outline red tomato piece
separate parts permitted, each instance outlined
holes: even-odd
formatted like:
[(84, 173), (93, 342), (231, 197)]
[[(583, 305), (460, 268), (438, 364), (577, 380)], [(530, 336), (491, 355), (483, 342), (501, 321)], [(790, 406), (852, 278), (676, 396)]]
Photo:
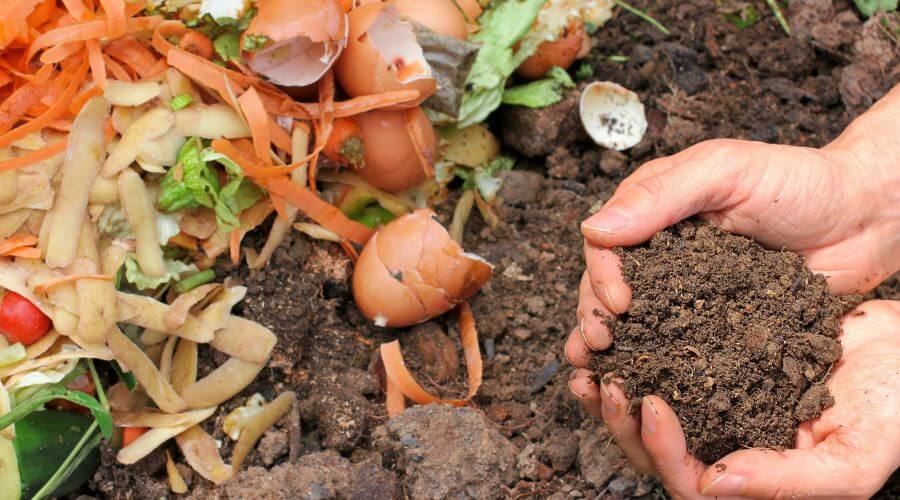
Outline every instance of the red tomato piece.
[(13, 292), (7, 292), (0, 306), (0, 330), (10, 343), (21, 343), (27, 346), (32, 344), (42, 338), (49, 330), (51, 326), (51, 320), (31, 302), (20, 295)]

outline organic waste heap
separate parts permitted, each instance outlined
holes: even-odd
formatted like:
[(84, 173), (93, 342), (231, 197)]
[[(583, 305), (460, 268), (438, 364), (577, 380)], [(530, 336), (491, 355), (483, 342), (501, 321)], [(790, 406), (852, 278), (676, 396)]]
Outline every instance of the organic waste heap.
[(686, 221), (656, 234), (646, 245), (618, 250), (626, 282), (634, 289), (628, 312), (607, 323), (615, 340), (611, 349), (597, 354), (595, 368), (600, 376), (611, 373), (623, 380), (622, 387), (632, 399), (632, 412), (639, 408), (639, 397), (656, 394), (672, 406), (682, 422), (690, 453), (708, 464), (733, 451), (747, 447), (790, 448), (793, 444), (796, 425), (815, 417), (834, 402), (824, 384), (832, 365), (840, 356), (840, 317), (860, 302), (855, 297), (837, 298), (828, 293), (825, 277), (808, 271), (801, 256), (790, 252), (768, 250), (748, 238), (733, 235), (705, 223)]

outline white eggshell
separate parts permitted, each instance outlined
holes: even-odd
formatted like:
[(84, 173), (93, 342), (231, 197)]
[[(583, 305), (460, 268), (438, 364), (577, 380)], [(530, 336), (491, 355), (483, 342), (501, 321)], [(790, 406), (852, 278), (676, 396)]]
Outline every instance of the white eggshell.
[(648, 127), (643, 104), (635, 93), (613, 82), (594, 82), (586, 87), (581, 96), (579, 110), (582, 124), (596, 144), (620, 151), (633, 147), (641, 141)]

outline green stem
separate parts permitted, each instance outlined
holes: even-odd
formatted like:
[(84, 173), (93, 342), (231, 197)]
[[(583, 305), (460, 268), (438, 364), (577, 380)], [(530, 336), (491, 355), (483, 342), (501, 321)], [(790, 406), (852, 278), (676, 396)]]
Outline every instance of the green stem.
[(625, 10), (639, 17), (655, 27), (664, 34), (669, 35), (671, 34), (670, 30), (661, 23), (643, 11), (621, 0), (616, 0), (616, 4)]
[(87, 359), (87, 363), (94, 383), (98, 398), (101, 405), (105, 410), (109, 410), (110, 406), (109, 405), (108, 400), (92, 359)]
[(182, 280), (175, 284), (174, 289), (177, 293), (182, 294), (187, 292), (199, 286), (210, 282), (215, 279), (215, 272), (211, 269), (207, 269), (207, 270), (196, 273)]
[(766, 0), (768, 4), (785, 33), (789, 35), (791, 34), (791, 30), (789, 25), (783, 13), (776, 0)]
[(98, 445), (100, 441), (101, 435), (93, 433), (99, 428), (96, 419), (88, 428), (62, 464), (41, 488), (32, 498), (34, 500), (40, 500), (50, 496), (66, 478), (80, 463), (88, 453), (81, 454), (82, 449), (86, 449), (88, 452)]

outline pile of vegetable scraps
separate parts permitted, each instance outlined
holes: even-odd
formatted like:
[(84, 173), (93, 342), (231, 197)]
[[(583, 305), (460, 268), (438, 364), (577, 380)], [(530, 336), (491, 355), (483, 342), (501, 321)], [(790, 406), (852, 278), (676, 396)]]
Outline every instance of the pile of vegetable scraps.
[[(491, 227), (499, 222), (492, 208), (501, 184), (494, 174), (513, 165), (483, 121), (502, 103), (539, 107), (557, 103), (572, 82), (565, 69), (590, 49), (586, 32), (607, 21), (611, 2), (599, 0), (497, 0), (486, 6), (475, 0), (217, 0), (9, 0), (0, 6), (0, 338), (0, 491), (30, 499), (71, 493), (91, 475), (104, 442), (116, 450), (120, 464), (133, 464), (165, 444), (171, 491), (187, 491), (174, 460), (183, 460), (201, 476), (217, 485), (235, 476), (260, 436), (292, 408), (296, 396), (288, 391), (267, 402), (257, 394), (224, 419), (225, 433), (236, 441), (227, 464), (202, 424), (252, 382), (267, 362), (278, 338), (268, 328), (230, 313), (247, 289), (214, 272), (219, 257), (260, 270), (292, 229), (339, 246), (356, 262), (353, 294), (362, 313), (381, 327), (405, 327), (456, 310), (469, 376), (468, 398), (450, 401), (426, 392), (406, 369), (398, 342), (381, 345), (388, 413), (401, 413), (408, 400), (465, 405), (480, 387), (482, 370), (474, 319), (466, 301), (491, 277), (491, 265), (461, 248), (463, 225), (475, 206)], [(448, 232), (430, 209), (448, 198), (450, 189), (463, 189)], [(211, 348), (229, 359), (198, 380), (198, 353)], [(267, 242), (259, 249), (241, 246), (245, 235), (273, 217)]]

